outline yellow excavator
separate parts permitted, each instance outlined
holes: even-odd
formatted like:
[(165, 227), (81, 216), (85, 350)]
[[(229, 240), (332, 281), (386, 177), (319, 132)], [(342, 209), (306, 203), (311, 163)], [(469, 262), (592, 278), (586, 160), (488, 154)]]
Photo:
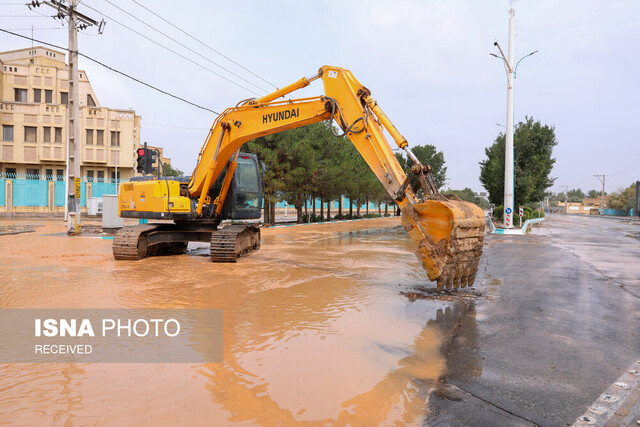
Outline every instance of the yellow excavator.
[[(371, 92), (356, 80), (349, 70), (324, 65), (315, 76), (301, 79), (266, 96), (242, 101), (235, 107), (227, 109), (217, 117), (199, 154), (197, 164), (189, 179), (180, 179), (169, 177), (143, 177), (121, 184), (119, 198), (119, 216), (126, 218), (157, 219), (174, 221), (123, 227), (116, 235), (113, 244), (113, 253), (116, 260), (135, 260), (158, 254), (185, 253), (189, 241), (210, 242), (211, 261), (232, 262), (260, 247), (260, 228), (250, 224), (230, 224), (220, 227), (223, 220), (258, 219), (261, 215), (263, 185), (261, 164), (255, 156), (240, 152), (241, 146), (251, 139), (326, 120), (334, 121), (354, 145), (402, 212), (402, 225), (418, 246), (416, 253), (431, 281), (436, 281), (438, 290), (472, 286), (483, 247), (485, 219), (483, 211), (476, 205), (461, 200), (455, 196), (441, 194), (434, 183), (430, 166), (421, 164), (409, 148), (406, 139), (401, 135), (371, 96)], [(316, 79), (323, 79), (324, 96), (284, 100), (284, 96), (307, 86)], [(413, 163), (408, 177), (402, 169), (384, 134), (386, 129), (399, 148), (405, 151)]]

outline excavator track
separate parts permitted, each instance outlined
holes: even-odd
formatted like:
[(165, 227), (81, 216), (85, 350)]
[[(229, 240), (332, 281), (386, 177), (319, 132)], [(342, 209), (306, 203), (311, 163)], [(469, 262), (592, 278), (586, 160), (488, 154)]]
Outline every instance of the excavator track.
[(236, 225), (227, 225), (221, 229), (213, 231), (211, 237), (210, 252), (211, 262), (236, 262), (238, 258), (248, 254), (253, 251), (259, 249), (260, 245), (260, 230), (258, 226)]
[(136, 226), (126, 226), (119, 230), (114, 237), (112, 248), (114, 258), (117, 260), (137, 260), (146, 257), (148, 254), (148, 242), (146, 237), (148, 233), (159, 227), (156, 225), (138, 225)]

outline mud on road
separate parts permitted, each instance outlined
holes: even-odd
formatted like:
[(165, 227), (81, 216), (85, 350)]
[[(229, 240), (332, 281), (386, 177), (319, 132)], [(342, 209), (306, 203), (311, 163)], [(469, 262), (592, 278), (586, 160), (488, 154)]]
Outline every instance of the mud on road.
[[(302, 423), (376, 424), (383, 423), (420, 424), (425, 421), (429, 396), (447, 370), (442, 351), (459, 321), (464, 306), (455, 301), (404, 297), (401, 293), (414, 292), (426, 283), (426, 274), (413, 253), (415, 244), (399, 226), (399, 218), (264, 229), (262, 249), (234, 264), (209, 263), (207, 246), (191, 243), (187, 255), (150, 258), (139, 261), (113, 261), (110, 241), (99, 236), (66, 237), (62, 221), (38, 221), (33, 233), (0, 237), (0, 308), (222, 308), (224, 312), (224, 363), (216, 364), (0, 364), (0, 420), (21, 424), (125, 424), (154, 423), (202, 424), (255, 423), (263, 425)], [(34, 225), (32, 221), (2, 221), (2, 225)]]

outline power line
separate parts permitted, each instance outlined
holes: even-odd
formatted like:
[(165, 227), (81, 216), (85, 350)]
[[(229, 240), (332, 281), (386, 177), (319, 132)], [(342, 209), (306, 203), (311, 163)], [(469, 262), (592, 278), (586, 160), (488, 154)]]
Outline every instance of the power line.
[(623, 172), (627, 172), (627, 171), (636, 167), (640, 165), (640, 159), (638, 159), (631, 164), (615, 172), (609, 174), (609, 176), (617, 175), (618, 174)]
[(136, 20), (178, 44), (188, 50), (204, 59), (225, 71), (229, 73), (260, 90), (264, 91), (265, 93), (269, 93), (268, 91), (246, 79), (221, 65), (210, 59), (198, 52), (194, 50), (177, 40), (171, 37), (165, 33), (157, 29), (151, 25), (147, 23), (125, 10), (113, 3), (109, 0), (105, 0), (105, 1), (118, 9)]
[(148, 8), (135, 0), (131, 0), (136, 4), (154, 15), (163, 21), (170, 25), (197, 42), (241, 68), (252, 75), (275, 88), (278, 89), (278, 87), (272, 83), (266, 80), (230, 58), (198, 39), (172, 23)]
[(116, 23), (153, 43), (171, 52), (176, 55), (209, 72), (239, 87), (252, 93), (257, 96), (262, 96), (254, 91), (220, 74), (215, 71), (200, 64), (181, 54), (157, 41), (150, 38), (120, 22), (112, 18), (100, 11), (86, 4), (84, 6), (89, 8), (96, 12), (101, 14), (108, 19)]
[(62, 30), (66, 28), (60, 27), (50, 27), (48, 28), (20, 28), (6, 29), (9, 31), (23, 31), (42, 30)]
[[(87, 59), (112, 71), (122, 75), (130, 79), (161, 93), (196, 107), (213, 113), (220, 116), (220, 113), (208, 108), (187, 100), (181, 97), (158, 88), (152, 85), (132, 76), (92, 58), (85, 54), (78, 52), (79, 55)], [(0, 28), (0, 31), (22, 38), (33, 41), (62, 50), (68, 50), (66, 48), (43, 41), (19, 34)]]

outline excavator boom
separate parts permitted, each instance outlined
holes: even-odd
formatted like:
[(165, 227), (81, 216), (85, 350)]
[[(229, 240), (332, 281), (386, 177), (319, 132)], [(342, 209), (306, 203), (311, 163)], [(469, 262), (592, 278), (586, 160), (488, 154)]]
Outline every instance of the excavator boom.
[[(402, 225), (418, 246), (416, 255), (426, 269), (429, 280), (437, 282), (438, 289), (462, 287), (473, 284), (483, 244), (485, 219), (483, 211), (474, 204), (465, 202), (455, 197), (441, 195), (433, 182), (430, 166), (421, 164), (409, 149), (407, 142), (371, 96), (370, 91), (356, 80), (350, 71), (337, 67), (323, 66), (316, 76), (301, 79), (264, 97), (252, 99), (224, 111), (215, 121), (198, 156), (198, 161), (188, 184), (182, 186), (175, 200), (167, 194), (166, 206), (191, 206), (186, 216), (191, 221), (215, 220), (225, 200), (240, 148), (245, 142), (258, 137), (326, 120), (335, 121), (359, 152), (389, 194), (402, 210)], [(319, 97), (285, 100), (277, 100), (294, 91), (307, 86), (316, 79), (323, 79), (324, 95)], [(405, 174), (385, 136), (385, 131), (391, 136), (398, 147), (406, 152), (413, 163), (409, 177)], [(218, 196), (212, 201), (211, 187), (227, 171)], [(131, 210), (123, 199), (121, 191), (121, 211)]]

